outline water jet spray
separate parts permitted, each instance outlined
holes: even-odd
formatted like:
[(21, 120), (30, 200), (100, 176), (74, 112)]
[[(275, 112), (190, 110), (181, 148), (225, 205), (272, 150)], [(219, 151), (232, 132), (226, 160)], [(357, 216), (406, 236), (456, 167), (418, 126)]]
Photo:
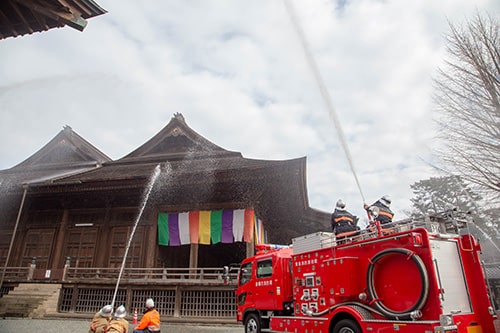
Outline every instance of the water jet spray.
[(284, 3), (296, 32), (299, 37), (302, 46), (308, 63), (323, 98), (329, 111), (329, 114), (334, 123), (337, 133), (340, 142), (348, 161), (351, 171), (353, 175), (363, 202), (364, 203), (366, 201), (358, 178), (355, 170), (354, 165), (342, 128), (340, 121), (336, 113), (329, 93), (325, 85), (314, 58), (311, 52), (305, 36), (290, 0), (284, 0)]
[(114, 307), (119, 285), (126, 261), (128, 254), (129, 249), (132, 241), (139, 222), (141, 218), (153, 186), (161, 171), (159, 163), (155, 168), (151, 177), (147, 185), (145, 190), (142, 204), (135, 222), (127, 244), (124, 255), (120, 270), (115, 289), (113, 297), (111, 304)]

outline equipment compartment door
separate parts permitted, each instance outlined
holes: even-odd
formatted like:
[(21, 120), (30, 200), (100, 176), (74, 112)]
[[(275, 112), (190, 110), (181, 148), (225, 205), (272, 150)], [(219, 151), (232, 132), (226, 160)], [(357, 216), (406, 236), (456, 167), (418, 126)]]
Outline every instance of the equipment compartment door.
[(431, 239), (431, 245), (433, 257), (435, 261), (438, 278), (440, 282), (440, 287), (445, 291), (441, 296), (441, 300), (444, 314), (461, 312), (462, 313), (468, 313), (472, 312), (471, 306), (464, 275), (457, 242), (450, 240), (437, 240)]

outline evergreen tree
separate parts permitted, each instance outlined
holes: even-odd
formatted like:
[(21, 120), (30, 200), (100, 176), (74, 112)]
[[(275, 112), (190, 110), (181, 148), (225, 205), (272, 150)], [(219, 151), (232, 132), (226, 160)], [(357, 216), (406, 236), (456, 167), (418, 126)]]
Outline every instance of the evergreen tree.
[(434, 177), (416, 182), (410, 186), (414, 194), (414, 198), (410, 199), (413, 206), (411, 213), (411, 217), (419, 217), (454, 209), (458, 212), (464, 213), (469, 217), (472, 222), (469, 227), (474, 236), (480, 240), (483, 247), (483, 252), (488, 261), (500, 261), (500, 234), (498, 230), (499, 225), (498, 216), (498, 207), (486, 209), (482, 207), (482, 197), (471, 189), (463, 180), (460, 176), (446, 176), (444, 177)]

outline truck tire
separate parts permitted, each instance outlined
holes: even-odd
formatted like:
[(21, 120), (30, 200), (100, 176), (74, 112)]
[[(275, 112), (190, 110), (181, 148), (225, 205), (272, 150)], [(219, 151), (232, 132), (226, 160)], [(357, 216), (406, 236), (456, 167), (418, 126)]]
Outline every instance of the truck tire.
[(341, 320), (337, 323), (335, 325), (332, 333), (362, 333), (362, 332), (356, 321), (355, 321), (351, 319), (345, 319)]
[(251, 313), (245, 319), (244, 325), (245, 331), (245, 333), (261, 333), (261, 323), (259, 318), (257, 314)]

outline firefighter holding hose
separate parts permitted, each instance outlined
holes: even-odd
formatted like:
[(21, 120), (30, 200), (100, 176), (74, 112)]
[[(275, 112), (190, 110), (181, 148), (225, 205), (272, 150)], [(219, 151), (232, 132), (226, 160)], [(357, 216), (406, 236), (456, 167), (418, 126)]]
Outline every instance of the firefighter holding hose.
[[(373, 222), (380, 222), (383, 228), (384, 223), (385, 224), (391, 223), (394, 216), (394, 213), (390, 210), (391, 200), (388, 195), (384, 195), (374, 203), (371, 205), (364, 204), (364, 208), (368, 211), (369, 216), (373, 216)], [(375, 210), (376, 210), (378, 214), (369, 214)]]
[(90, 325), (90, 329), (89, 329), (88, 333), (103, 333), (108, 326), (110, 320), (111, 320), (113, 313), (113, 307), (110, 305), (106, 305), (99, 310), (94, 316)]

